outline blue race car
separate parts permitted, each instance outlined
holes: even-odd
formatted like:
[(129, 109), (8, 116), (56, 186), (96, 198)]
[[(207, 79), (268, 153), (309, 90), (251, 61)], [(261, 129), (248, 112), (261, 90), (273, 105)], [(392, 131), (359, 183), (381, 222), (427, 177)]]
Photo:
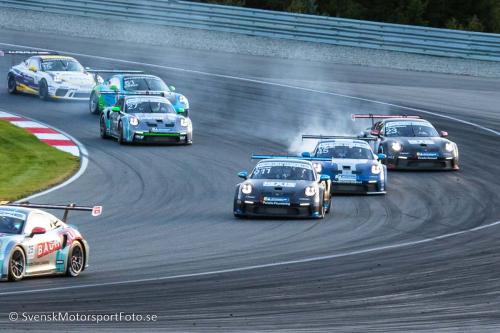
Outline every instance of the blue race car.
[(373, 140), (369, 138), (330, 136), (307, 135), (303, 135), (302, 139), (315, 139), (320, 140), (312, 153), (306, 152), (302, 153), (302, 157), (312, 160), (317, 172), (323, 174), (330, 176), (331, 182), (331, 193), (349, 193), (372, 194), (385, 194), (387, 185), (387, 168), (381, 162), (386, 156), (383, 154), (375, 155), (371, 147), (367, 141)]
[[(114, 106), (120, 96), (134, 95), (138, 93), (150, 92), (153, 94), (158, 94), (162, 93), (164, 97), (168, 99), (178, 114), (188, 117), (189, 111), (189, 103), (187, 98), (183, 95), (175, 92), (175, 87), (167, 85), (163, 80), (156, 76), (143, 74), (139, 71), (124, 71), (119, 74), (112, 75), (107, 81), (100, 79), (101, 83), (97, 84), (93, 89), (90, 96), (89, 105), (90, 112), (93, 114), (98, 114), (104, 110), (104, 108)], [(89, 70), (89, 72), (98, 73), (116, 73), (116, 71), (110, 70)]]
[(192, 124), (190, 119), (177, 113), (169, 100), (160, 95), (152, 95), (152, 93), (145, 94), (129, 95), (120, 97), (115, 105), (111, 107), (106, 107), (101, 114), (100, 119), (100, 134), (102, 138), (115, 137), (120, 144), (139, 142), (148, 143), (169, 143), (192, 144)]

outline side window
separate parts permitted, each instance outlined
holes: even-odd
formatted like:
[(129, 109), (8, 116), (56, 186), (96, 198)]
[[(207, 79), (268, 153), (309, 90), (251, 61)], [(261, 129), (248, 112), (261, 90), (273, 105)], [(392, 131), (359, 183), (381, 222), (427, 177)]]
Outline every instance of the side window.
[(37, 71), (41, 69), (39, 67), (39, 63), (38, 59), (34, 58), (30, 58), (29, 60), (28, 58), (27, 66), (30, 70), (32, 67), (36, 69)]
[(47, 215), (40, 213), (38, 213), (34, 212), (29, 215), (27, 222), (24, 229), (24, 233), (26, 234), (30, 234), (35, 227), (41, 227), (48, 231), (52, 230), (54, 227), (54, 225), (51, 218)]

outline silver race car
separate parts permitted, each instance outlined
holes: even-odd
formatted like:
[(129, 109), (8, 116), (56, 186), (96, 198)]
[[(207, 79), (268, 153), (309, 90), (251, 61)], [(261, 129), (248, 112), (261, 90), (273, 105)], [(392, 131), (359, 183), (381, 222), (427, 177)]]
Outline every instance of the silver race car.
[(96, 83), (96, 76), (89, 72), (74, 58), (43, 51), (0, 51), (0, 55), (34, 55), (20, 63), (11, 67), (7, 76), (8, 84), (8, 92), (14, 94), (19, 92), (37, 95), (43, 100), (56, 99), (79, 100), (89, 100), (91, 92)]
[[(88, 265), (89, 247), (86, 241), (76, 228), (65, 223), (69, 210), (84, 211), (92, 211), (92, 216), (99, 216), (102, 211), (102, 206), (88, 207), (77, 206), (73, 204), (66, 206), (42, 205), (23, 203), (25, 204), (16, 204), (0, 205), (0, 280), (17, 281), (30, 276), (65, 274), (74, 277), (78, 276)], [(62, 220), (38, 208), (53, 209), (62, 209), (66, 211)]]

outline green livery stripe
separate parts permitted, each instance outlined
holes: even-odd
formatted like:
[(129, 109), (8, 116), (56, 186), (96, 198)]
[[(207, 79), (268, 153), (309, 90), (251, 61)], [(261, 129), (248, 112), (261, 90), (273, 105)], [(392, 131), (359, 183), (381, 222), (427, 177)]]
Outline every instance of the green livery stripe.
[(172, 137), (176, 137), (180, 136), (180, 133), (145, 133), (142, 135), (147, 136), (163, 136)]

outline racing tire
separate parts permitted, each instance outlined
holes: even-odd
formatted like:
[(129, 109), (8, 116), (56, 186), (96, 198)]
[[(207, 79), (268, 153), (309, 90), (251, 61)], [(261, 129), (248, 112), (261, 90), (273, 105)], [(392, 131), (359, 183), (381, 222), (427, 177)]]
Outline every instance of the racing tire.
[(74, 240), (68, 253), (66, 275), (70, 277), (76, 277), (80, 275), (84, 268), (85, 264), (85, 252), (80, 242)]
[(98, 114), (99, 112), (98, 99), (96, 93), (93, 91), (91, 94), (89, 101), (89, 110), (91, 114)]
[(332, 203), (331, 196), (329, 200), (328, 199), (329, 203), (328, 201), (329, 204), (328, 207), (325, 211), (326, 214), (329, 214), (331, 210)]
[(46, 81), (45, 80), (41, 80), (39, 84), (39, 98), (43, 100), (48, 101), (50, 98), (48, 91), (48, 86)]
[(8, 281), (19, 281), (24, 277), (26, 265), (26, 259), (25, 255), (23, 251), (20, 247), (15, 247), (9, 260), (8, 273)]
[(100, 135), (102, 139), (106, 139), (109, 138), (109, 137), (106, 132), (106, 127), (104, 117), (104, 115), (103, 114), (100, 118)]
[(118, 127), (118, 139), (117, 139), (119, 144), (121, 145), (125, 145), (126, 143), (123, 138), (123, 125), (121, 121), (120, 120)]
[(9, 75), (8, 80), (8, 90), (9, 94), (14, 94), (18, 93), (17, 87), (17, 83), (13, 75)]

